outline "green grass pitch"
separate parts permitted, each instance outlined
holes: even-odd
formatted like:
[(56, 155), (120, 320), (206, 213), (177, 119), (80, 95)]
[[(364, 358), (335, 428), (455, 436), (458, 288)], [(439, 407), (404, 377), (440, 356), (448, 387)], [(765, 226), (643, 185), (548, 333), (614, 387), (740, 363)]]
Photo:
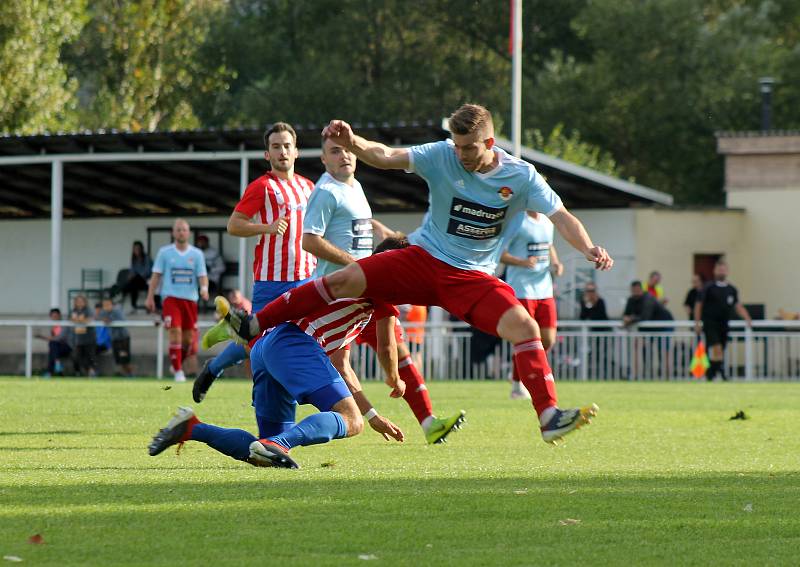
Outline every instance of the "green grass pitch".
[[(568, 437), (566, 445), (554, 448), (541, 442), (528, 402), (509, 401), (507, 383), (432, 383), (429, 388), (440, 415), (463, 408), (467, 411), (467, 425), (445, 445), (427, 446), (403, 400), (390, 400), (382, 383), (365, 386), (375, 405), (407, 431), (405, 444), (388, 443), (368, 428), (360, 437), (293, 451), (300, 471), (255, 468), (220, 455), (200, 443), (188, 443), (178, 456), (172, 449), (157, 457), (148, 457), (145, 445), (178, 406), (190, 402), (190, 386), (152, 380), (53, 380), (4, 378), (0, 380), (0, 557), (19, 557), (28, 565), (498, 565), (652, 564), (669, 565), (798, 565), (800, 549), (800, 384), (612, 383), (560, 383), (559, 392), (564, 406), (595, 401), (602, 409), (593, 424)], [(254, 430), (247, 383), (222, 380), (196, 409), (202, 421)], [(751, 419), (728, 421), (741, 408)], [(41, 534), (44, 544), (27, 543), (33, 534)]]

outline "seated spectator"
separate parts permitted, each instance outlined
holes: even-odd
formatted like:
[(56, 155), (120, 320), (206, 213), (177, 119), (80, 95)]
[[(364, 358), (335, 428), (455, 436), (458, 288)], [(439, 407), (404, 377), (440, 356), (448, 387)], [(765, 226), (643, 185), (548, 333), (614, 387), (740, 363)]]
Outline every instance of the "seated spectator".
[[(122, 375), (130, 378), (133, 374), (133, 369), (131, 365), (130, 342), (130, 335), (128, 330), (124, 327), (115, 326), (101, 329), (110, 330), (111, 347), (115, 362), (122, 369)], [(121, 308), (114, 306), (112, 299), (108, 297), (104, 297), (102, 303), (102, 308), (98, 315), (98, 319), (103, 321), (107, 325), (119, 321), (124, 321), (125, 319)]]
[(246, 298), (239, 289), (233, 289), (228, 292), (227, 297), (229, 302), (232, 307), (246, 311), (248, 313), (252, 313), (252, 305), (251, 301)]
[(152, 261), (149, 256), (145, 253), (142, 241), (135, 241), (132, 248), (131, 261), (127, 282), (122, 286), (123, 300), (126, 294), (130, 294), (132, 308), (134, 312), (138, 309), (138, 297), (140, 291), (147, 291), (149, 281), (152, 271)]
[[(626, 328), (642, 321), (661, 321), (674, 320), (670, 312), (651, 294), (645, 293), (641, 282), (637, 280), (631, 283), (631, 295), (627, 301), (623, 316), (623, 323)], [(649, 329), (655, 332), (660, 331), (668, 331), (672, 330), (670, 327), (663, 329)]]
[(76, 295), (73, 301), (73, 307), (69, 319), (77, 325), (73, 329), (75, 346), (76, 368), (78, 376), (84, 373), (90, 377), (96, 377), (95, 361), (96, 347), (96, 335), (94, 327), (82, 326), (92, 322), (92, 315), (89, 309), (86, 297), (83, 295)]
[(683, 305), (687, 314), (687, 319), (694, 320), (694, 310), (699, 294), (702, 293), (704, 285), (702, 278), (699, 274), (694, 274), (692, 277), (692, 286), (689, 291), (688, 291)]
[[(36, 334), (37, 338), (48, 341), (48, 362), (47, 369), (43, 376), (47, 377), (64, 375), (63, 364), (63, 360), (69, 357), (72, 351), (71, 340), (73, 334), (71, 327), (63, 327), (60, 325), (55, 325), (50, 328), (50, 335)], [(59, 308), (52, 308), (49, 313), (49, 318), (54, 321), (58, 321), (62, 320), (62, 315)]]
[(661, 284), (662, 277), (659, 271), (652, 271), (650, 274), (647, 282), (642, 286), (644, 291), (654, 297), (657, 301), (663, 305), (666, 305), (668, 301), (665, 296), (663, 288)]
[(218, 251), (214, 248), (210, 246), (208, 236), (201, 234), (197, 236), (196, 243), (198, 248), (203, 251), (206, 264), (206, 269), (209, 281), (209, 293), (213, 295), (220, 292), (222, 276), (225, 271), (225, 264), (224, 260)]
[[(609, 319), (606, 310), (605, 302), (598, 294), (596, 285), (592, 282), (588, 282), (585, 286), (581, 304), (581, 309), (579, 317), (580, 320), (606, 321)], [(597, 330), (601, 331), (610, 329), (603, 327), (592, 328), (593, 331)]]
[(784, 310), (785, 309), (779, 309), (777, 319), (786, 321), (793, 320), (800, 320), (800, 313), (793, 312)]

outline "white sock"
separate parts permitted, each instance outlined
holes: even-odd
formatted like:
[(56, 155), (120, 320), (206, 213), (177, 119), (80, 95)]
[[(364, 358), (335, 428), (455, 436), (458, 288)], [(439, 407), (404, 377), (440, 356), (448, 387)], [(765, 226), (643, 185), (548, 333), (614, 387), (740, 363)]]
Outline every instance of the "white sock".
[(427, 432), (430, 426), (433, 422), (436, 419), (434, 415), (431, 415), (427, 417), (420, 423), (424, 432)]
[(545, 425), (550, 421), (557, 410), (557, 406), (550, 406), (543, 411), (539, 417), (541, 427)]
[(179, 370), (174, 373), (174, 377), (175, 381), (184, 381), (186, 380), (185, 375), (183, 369)]

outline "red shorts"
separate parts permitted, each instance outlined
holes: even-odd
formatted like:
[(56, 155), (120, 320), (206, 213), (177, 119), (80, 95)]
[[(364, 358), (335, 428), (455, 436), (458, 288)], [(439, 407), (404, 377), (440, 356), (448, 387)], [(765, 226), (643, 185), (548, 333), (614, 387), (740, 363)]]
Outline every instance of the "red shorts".
[[(374, 350), (377, 350), (377, 321), (373, 318), (356, 338), (355, 341), (358, 345), (366, 344)], [(395, 318), (395, 337), (398, 344), (404, 341), (403, 333), (403, 329), (400, 323)]]
[(405, 248), (383, 252), (357, 261), (366, 276), (367, 285), (364, 296), (394, 304), (437, 305), (484, 332), (496, 335), (499, 319), (507, 310), (520, 304), (510, 286), (495, 277), (479, 271), (459, 269), (437, 259), (417, 245)]
[(191, 330), (196, 329), (198, 316), (198, 303), (189, 300), (171, 297), (167, 297), (163, 302), (162, 309), (162, 318), (167, 329), (178, 328), (184, 330)]
[(557, 312), (555, 298), (548, 298), (539, 300), (529, 299), (519, 299), (521, 304), (536, 321), (540, 328), (556, 328), (557, 324)]

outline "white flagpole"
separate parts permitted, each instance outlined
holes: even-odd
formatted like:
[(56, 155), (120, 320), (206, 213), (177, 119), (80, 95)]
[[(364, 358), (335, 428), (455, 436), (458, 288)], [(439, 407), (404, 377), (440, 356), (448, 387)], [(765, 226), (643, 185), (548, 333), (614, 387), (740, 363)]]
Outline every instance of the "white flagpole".
[(522, 0), (513, 0), (513, 29), (512, 62), (512, 128), (511, 128), (514, 156), (520, 157), (521, 151), (521, 93), (522, 71)]

